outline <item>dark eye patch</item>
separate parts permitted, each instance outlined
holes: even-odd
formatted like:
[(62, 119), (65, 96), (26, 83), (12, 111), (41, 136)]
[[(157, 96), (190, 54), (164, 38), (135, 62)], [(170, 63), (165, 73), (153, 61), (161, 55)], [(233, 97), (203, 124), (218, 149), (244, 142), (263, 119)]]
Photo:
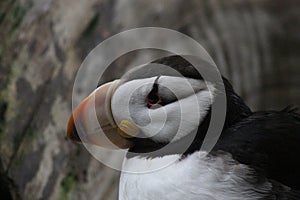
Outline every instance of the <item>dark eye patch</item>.
[(147, 97), (148, 102), (152, 104), (157, 104), (160, 100), (160, 98), (157, 93), (153, 94), (155, 93), (150, 93)]
[(155, 85), (147, 96), (146, 103), (147, 101), (147, 107), (153, 109), (158, 108), (158, 107), (154, 105), (159, 105), (163, 106), (174, 102), (177, 101), (177, 98), (173, 92), (169, 89), (168, 88), (157, 84), (158, 85)]
[(154, 84), (153, 85), (152, 89), (149, 94), (148, 94), (146, 99), (147, 107), (150, 108), (155, 105), (161, 104), (160, 103), (161, 101), (159, 96), (158, 93), (158, 89), (159, 85), (158, 84), (158, 80), (160, 76), (158, 76), (155, 80)]

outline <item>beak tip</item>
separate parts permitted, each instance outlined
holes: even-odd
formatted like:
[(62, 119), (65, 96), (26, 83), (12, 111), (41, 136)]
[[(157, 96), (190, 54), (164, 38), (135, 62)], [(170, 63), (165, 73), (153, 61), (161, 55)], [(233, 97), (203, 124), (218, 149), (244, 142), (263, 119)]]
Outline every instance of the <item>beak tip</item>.
[(74, 120), (73, 115), (72, 113), (71, 115), (68, 123), (67, 132), (67, 138), (72, 140), (75, 141), (80, 142), (81, 140), (78, 134)]

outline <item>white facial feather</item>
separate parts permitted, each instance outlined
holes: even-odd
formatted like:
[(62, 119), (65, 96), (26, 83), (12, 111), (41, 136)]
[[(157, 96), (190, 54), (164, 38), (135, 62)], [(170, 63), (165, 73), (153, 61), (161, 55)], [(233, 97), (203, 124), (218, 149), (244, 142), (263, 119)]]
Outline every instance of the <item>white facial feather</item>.
[[(174, 163), (162, 169), (144, 173), (132, 173), (122, 172), (120, 181), (119, 196), (119, 200), (138, 200), (142, 199), (153, 200), (170, 200), (168, 199), (176, 200), (227, 200), (252, 200), (265, 199), (271, 193), (272, 185), (269, 181), (261, 182), (259, 186), (250, 181), (249, 177), (253, 173), (246, 165), (240, 164), (233, 160), (230, 155), (224, 155), (217, 157), (208, 156), (206, 152), (196, 152), (183, 160), (178, 160)], [(125, 159), (123, 163), (123, 169), (138, 172), (152, 170), (158, 165), (165, 162), (166, 163), (173, 159), (180, 158), (179, 154), (155, 158), (135, 157), (129, 159)]]
[[(164, 106), (160, 106), (154, 109), (149, 109), (146, 104), (146, 97), (152, 89), (154, 82), (157, 77), (133, 80), (122, 84), (115, 92), (112, 98), (111, 107), (114, 119), (117, 124), (124, 120), (128, 120), (136, 123), (142, 131), (145, 137), (152, 137), (153, 140), (161, 142), (166, 142), (175, 141), (185, 136), (194, 130), (198, 128), (199, 124), (206, 115), (209, 108), (212, 103), (214, 91), (209, 91), (204, 81), (180, 77), (162, 76), (158, 79), (159, 89), (159, 95), (175, 96), (179, 99)], [(209, 89), (213, 88), (213, 86), (209, 84)]]

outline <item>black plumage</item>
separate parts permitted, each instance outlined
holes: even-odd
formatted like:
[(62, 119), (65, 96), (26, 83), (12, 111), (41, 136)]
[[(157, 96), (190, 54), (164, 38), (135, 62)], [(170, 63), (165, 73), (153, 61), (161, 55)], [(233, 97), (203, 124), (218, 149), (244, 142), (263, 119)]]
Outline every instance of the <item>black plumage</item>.
[(291, 110), (291, 112), (285, 110), (281, 111), (267, 111), (255, 112), (239, 121), (230, 127), (224, 130), (217, 144), (214, 149), (216, 151), (220, 150), (231, 153), (234, 159), (241, 163), (249, 165), (260, 174), (296, 189), (300, 190), (300, 115)]

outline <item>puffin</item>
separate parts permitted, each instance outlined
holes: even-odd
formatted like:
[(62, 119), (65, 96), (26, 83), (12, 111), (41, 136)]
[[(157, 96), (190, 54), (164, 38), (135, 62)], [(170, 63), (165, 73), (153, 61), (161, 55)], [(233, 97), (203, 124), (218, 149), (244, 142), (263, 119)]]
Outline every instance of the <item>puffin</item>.
[[(67, 137), (71, 140), (113, 149), (119, 148), (128, 150), (123, 162), (119, 186), (119, 200), (138, 200), (142, 199), (153, 200), (175, 200), (179, 199), (194, 200), (256, 200), (260, 199), (275, 200), (295, 200), (300, 198), (300, 117), (295, 108), (289, 106), (281, 111), (261, 111), (253, 112), (236, 92), (226, 78), (221, 77), (221, 81), (224, 86), (223, 94), (226, 102), (225, 118), (217, 141), (209, 151), (201, 148), (212, 120), (212, 106), (220, 93), (218, 84), (204, 78), (192, 63), (182, 55), (170, 55), (133, 68), (124, 74), (121, 78), (100, 86), (78, 105), (71, 115), (67, 126)], [(96, 120), (90, 119), (92, 115), (96, 115)], [(210, 64), (203, 62), (203, 66)]]

